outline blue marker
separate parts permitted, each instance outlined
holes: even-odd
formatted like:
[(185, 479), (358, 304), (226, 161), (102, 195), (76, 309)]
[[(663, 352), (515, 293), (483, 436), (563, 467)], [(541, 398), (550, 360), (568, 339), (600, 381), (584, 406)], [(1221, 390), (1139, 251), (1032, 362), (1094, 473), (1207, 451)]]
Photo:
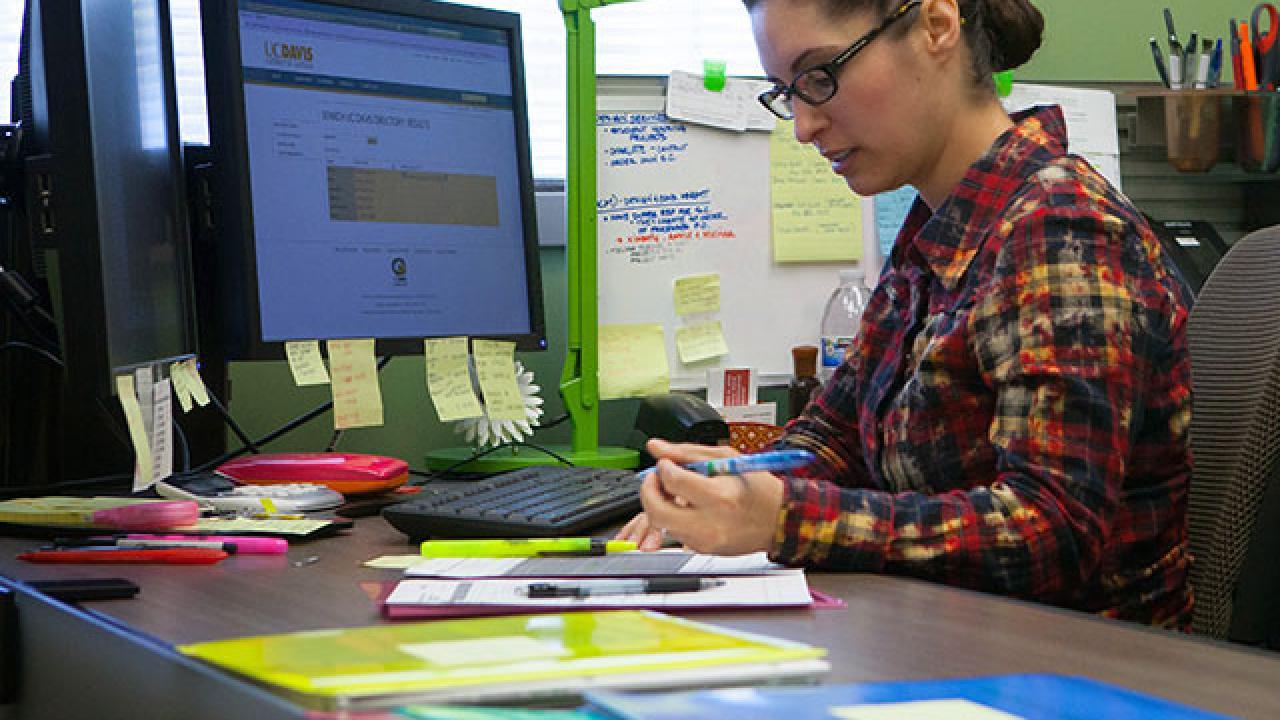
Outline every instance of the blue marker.
[[(684, 468), (707, 476), (738, 475), (749, 472), (781, 472), (807, 466), (815, 460), (814, 454), (808, 450), (788, 449), (727, 458), (721, 458), (684, 464)], [(649, 468), (641, 473), (642, 476), (653, 472), (655, 468)]]

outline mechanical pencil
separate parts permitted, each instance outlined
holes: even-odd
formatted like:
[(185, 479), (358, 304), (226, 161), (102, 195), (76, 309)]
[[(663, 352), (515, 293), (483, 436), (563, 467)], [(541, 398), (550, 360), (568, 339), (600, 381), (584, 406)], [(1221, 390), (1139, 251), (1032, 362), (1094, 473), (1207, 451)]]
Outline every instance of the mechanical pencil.
[(1155, 37), (1150, 37), (1149, 42), (1151, 48), (1155, 65), (1159, 76), (1164, 87), (1170, 88), (1170, 80), (1162, 55), (1161, 49)]
[(549, 538), (461, 540), (431, 540), (421, 543), (421, 554), (425, 557), (481, 557), (485, 558), (532, 557), (543, 555), (588, 555), (628, 551), (637, 549), (636, 543), (631, 541), (604, 540), (586, 537), (572, 538)]
[(528, 598), (538, 598), (585, 597), (605, 595), (657, 594), (662, 593), (693, 592), (724, 586), (725, 580), (703, 578), (696, 576), (675, 575), (644, 578), (612, 579), (530, 583), (524, 591)]

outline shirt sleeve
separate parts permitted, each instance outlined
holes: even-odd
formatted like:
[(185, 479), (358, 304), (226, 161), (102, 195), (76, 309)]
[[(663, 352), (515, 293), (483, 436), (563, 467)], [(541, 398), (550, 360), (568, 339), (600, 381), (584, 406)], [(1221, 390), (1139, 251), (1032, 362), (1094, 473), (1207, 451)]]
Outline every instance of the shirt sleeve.
[[(817, 460), (802, 472), (804, 476), (823, 478), (831, 482), (848, 487), (866, 487), (870, 482), (859, 435), (857, 411), (859, 391), (857, 384), (857, 373), (851, 363), (857, 362), (861, 348), (857, 348), (837, 369), (829, 381), (807, 406), (803, 412), (789, 423), (778, 446), (804, 449), (813, 452)], [(861, 333), (855, 342), (860, 343), (864, 337)]]
[(1062, 205), (1032, 209), (1000, 229), (1004, 241), (988, 286), (978, 294), (968, 322), (969, 342), (982, 380), (995, 396), (995, 409), (986, 436), (998, 457), (987, 477), (963, 478), (962, 489), (935, 495), (841, 488), (818, 478), (789, 478), (773, 554), (778, 561), (830, 568), (897, 571), (978, 589), (1049, 600), (1066, 597), (1095, 571), (1110, 534), (1123, 483), (1151, 354), (1167, 347), (1170, 323), (1185, 320), (1185, 311), (1152, 281), (1142, 240), (1124, 223), (1097, 211)]

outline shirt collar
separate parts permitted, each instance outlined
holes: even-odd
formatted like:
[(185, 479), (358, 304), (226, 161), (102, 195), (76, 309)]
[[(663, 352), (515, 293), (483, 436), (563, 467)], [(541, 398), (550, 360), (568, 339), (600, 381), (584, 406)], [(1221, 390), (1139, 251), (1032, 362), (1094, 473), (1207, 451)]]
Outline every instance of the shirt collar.
[(1039, 171), (1044, 165), (1068, 152), (1065, 120), (1058, 106), (1039, 106), (1013, 114), (1014, 125), (997, 139), (985, 154), (970, 167), (956, 188), (933, 213), (922, 199), (917, 199), (904, 225), (904, 235), (912, 239), (903, 250), (921, 259), (950, 291), (955, 291), (992, 227), (996, 218), (1003, 214), (1011, 198), (1024, 184), (1027, 178)]

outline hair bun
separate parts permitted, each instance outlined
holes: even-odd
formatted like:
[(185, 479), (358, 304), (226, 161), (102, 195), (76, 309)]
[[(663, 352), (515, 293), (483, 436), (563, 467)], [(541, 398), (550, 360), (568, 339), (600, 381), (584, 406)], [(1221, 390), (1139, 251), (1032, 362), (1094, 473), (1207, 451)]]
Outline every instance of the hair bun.
[(1026, 63), (1041, 45), (1044, 25), (1044, 20), (1040, 11), (1027, 0), (976, 0), (981, 8), (983, 23), (991, 42), (993, 71), (1010, 70)]

